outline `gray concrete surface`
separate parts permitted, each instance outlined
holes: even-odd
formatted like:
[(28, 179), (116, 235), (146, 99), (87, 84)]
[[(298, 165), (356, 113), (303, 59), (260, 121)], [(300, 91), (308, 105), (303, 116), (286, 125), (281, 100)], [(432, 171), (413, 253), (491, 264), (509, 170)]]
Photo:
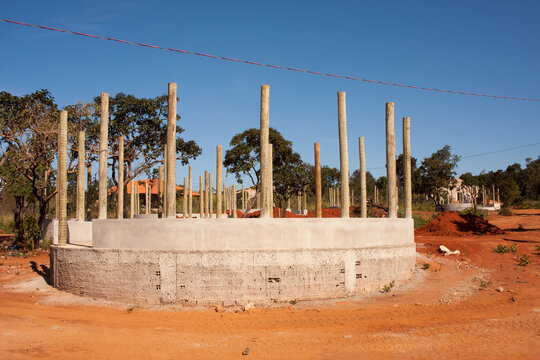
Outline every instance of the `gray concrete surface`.
[(122, 219), (92, 220), (93, 247), (98, 248), (163, 249), (194, 250), (245, 250), (280, 249), (351, 248), (377, 246), (400, 246), (414, 243), (413, 224), (412, 219), (397, 218), (393, 219), (376, 218), (356, 219), (329, 218), (321, 219), (310, 218), (306, 219), (200, 219), (196, 221), (179, 221), (175, 219)]
[[(88, 246), (92, 246), (92, 221), (67, 220), (67, 243), (71, 244)], [(53, 244), (58, 244), (58, 220), (48, 219), (44, 219), (43, 239), (53, 239)]]
[(380, 290), (393, 280), (397, 287), (411, 278), (415, 267), (415, 243), (391, 246), (379, 246), (343, 249), (295, 249), (271, 250), (203, 251), (121, 249), (94, 249), (69, 245), (61, 247), (53, 246), (51, 250), (51, 271), (54, 287), (79, 295), (140, 305), (178, 304), (183, 305), (244, 305), (248, 303), (262, 305), (293, 300), (326, 299), (368, 294)]

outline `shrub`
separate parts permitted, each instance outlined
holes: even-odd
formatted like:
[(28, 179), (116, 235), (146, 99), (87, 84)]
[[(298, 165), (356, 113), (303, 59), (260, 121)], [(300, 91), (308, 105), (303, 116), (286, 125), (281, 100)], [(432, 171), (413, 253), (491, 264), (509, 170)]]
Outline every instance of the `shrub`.
[(381, 292), (386, 293), (390, 292), (391, 290), (395, 285), (395, 281), (393, 279), (391, 282), (385, 285), (381, 291)]
[(530, 262), (530, 257), (528, 255), (524, 255), (518, 259), (518, 265), (521, 266), (527, 266)]
[(498, 213), (501, 215), (506, 216), (511, 216), (513, 213), (510, 207), (508, 206), (503, 206), (499, 211)]
[(469, 208), (465, 210), (459, 212), (460, 215), (472, 215), (480, 217), (485, 220), (488, 218), (488, 211), (486, 210), (476, 209), (476, 210), (473, 208)]
[(422, 269), (426, 270), (430, 268), (430, 264), (428, 263), (424, 263)]
[(29, 215), (24, 218), (23, 221), (24, 238), (27, 249), (34, 248), (34, 244), (37, 244), (41, 236), (41, 230), (38, 224), (37, 215)]
[(497, 253), (502, 254), (508, 253), (510, 250), (507, 246), (499, 244), (496, 248), (493, 249), (493, 252)]

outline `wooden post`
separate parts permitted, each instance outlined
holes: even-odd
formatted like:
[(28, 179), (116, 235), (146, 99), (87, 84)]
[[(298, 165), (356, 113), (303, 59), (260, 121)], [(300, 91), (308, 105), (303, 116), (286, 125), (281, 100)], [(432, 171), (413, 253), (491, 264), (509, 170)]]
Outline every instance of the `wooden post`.
[(188, 215), (190, 219), (191, 219), (193, 215), (193, 211), (192, 207), (193, 203), (193, 189), (192, 168), (193, 167), (189, 166), (189, 192), (188, 197), (189, 195), (188, 204)]
[(107, 168), (108, 146), (108, 130), (109, 108), (109, 93), (101, 93), (101, 109), (100, 132), (99, 155), (99, 185), (98, 204), (99, 210), (98, 215), (98, 219), (107, 219)]
[(242, 186), (241, 195), (242, 201), (241, 199), (242, 203), (241, 201), (242, 207), (242, 211), (245, 211), (246, 208), (245, 203), (245, 189), (243, 184)]
[(167, 205), (166, 212), (166, 217), (173, 218), (176, 216), (176, 132), (177, 110), (177, 83), (168, 83), (168, 111), (167, 134), (167, 160), (166, 179), (167, 183), (166, 188)]
[(394, 103), (390, 102), (386, 104), (386, 150), (387, 172), (388, 186), (387, 190), (388, 200), (388, 218), (397, 218), (397, 205), (396, 182), (396, 167), (395, 144), (394, 114)]
[(412, 218), (412, 197), (411, 174), (411, 160), (410, 137), (410, 117), (403, 117), (403, 141), (404, 179), (404, 196), (405, 218)]
[(262, 85), (261, 88), (260, 117), (260, 179), (261, 184), (260, 188), (261, 200), (260, 218), (269, 218), (272, 199), (270, 197), (270, 188), (271, 184), (269, 184), (270, 177), (269, 176), (270, 166), (269, 159), (269, 85)]
[(222, 212), (222, 196), (221, 192), (222, 176), (222, 148), (219, 144), (216, 148), (217, 157), (216, 160), (216, 218), (221, 218)]
[(184, 176), (183, 189), (183, 208), (182, 206), (183, 212), (183, 219), (186, 219), (188, 215), (187, 193), (187, 180)]
[(85, 131), (79, 131), (78, 136), (78, 167), (77, 190), (77, 220), (84, 221), (85, 211)]
[(367, 218), (367, 200), (366, 177), (365, 151), (364, 137), (359, 137), (359, 143), (360, 165), (360, 198), (361, 218)]
[(316, 207), (316, 218), (322, 218), (322, 188), (321, 173), (320, 150), (320, 143), (314, 143), (315, 163), (315, 173)]
[(67, 115), (67, 111), (63, 110), (60, 113), (60, 117), (58, 133), (58, 160), (57, 158), (58, 168), (57, 183), (59, 203), (58, 216), (58, 246), (65, 246), (67, 243)]
[(341, 218), (349, 218), (349, 172), (347, 135), (346, 116), (346, 96), (345, 92), (338, 92), (338, 118), (339, 132), (340, 154), (340, 163), (341, 185)]
[(124, 215), (124, 137), (120, 135), (119, 139), (118, 152), (119, 150), (118, 159), (118, 182), (117, 215), (118, 219), (123, 219)]

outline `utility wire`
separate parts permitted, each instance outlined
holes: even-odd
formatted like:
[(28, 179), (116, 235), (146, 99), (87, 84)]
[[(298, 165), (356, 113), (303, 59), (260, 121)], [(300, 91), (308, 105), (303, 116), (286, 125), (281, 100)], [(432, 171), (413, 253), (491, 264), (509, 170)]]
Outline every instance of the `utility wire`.
[(536, 142), (536, 143), (529, 144), (521, 146), (515, 147), (499, 150), (488, 152), (471, 155), (460, 157), (463, 159), (481, 156), (497, 153), (509, 151), (522, 148), (528, 147), (540, 144), (540, 142)]
[(323, 73), (315, 71), (275, 65), (256, 62), (202, 53), (159, 46), (107, 37), (66, 30), (26, 23), (5, 19), (0, 19), (3, 22), (42, 29), (70, 34), (117, 42), (127, 44), (157, 49), (217, 59), (248, 64), (298, 72), (310, 74), (364, 82), (415, 89), (445, 93), (502, 99), (513, 100), (531, 101), (540, 102), (540, 99), (534, 98), (527, 98), (504, 96), (476, 93), (461, 91), (456, 91), (433, 88), (382, 81), (373, 80), (342, 75), (338, 75), (329, 73)]

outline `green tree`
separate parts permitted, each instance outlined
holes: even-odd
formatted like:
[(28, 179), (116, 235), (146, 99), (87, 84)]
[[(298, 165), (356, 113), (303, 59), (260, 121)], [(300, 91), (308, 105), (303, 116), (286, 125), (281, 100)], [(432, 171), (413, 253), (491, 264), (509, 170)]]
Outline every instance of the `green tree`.
[[(350, 177), (349, 181), (350, 183), (350, 190), (354, 190), (355, 198), (359, 198), (361, 193), (360, 182), (360, 170), (356, 169)], [(366, 193), (367, 197), (372, 196), (373, 192), (373, 188), (375, 184), (375, 179), (369, 171), (366, 171)]]
[(0, 156), (0, 175), (8, 193), (14, 197), (16, 205), (14, 211), (16, 230), (16, 241), (23, 246), (24, 236), (23, 219), (26, 203), (37, 203), (39, 216), (38, 224), (41, 229), (47, 210), (47, 205), (55, 193), (51, 187), (51, 165), (55, 157), (57, 140), (58, 116), (57, 107), (51, 94), (46, 90), (40, 90), (33, 93), (21, 96), (17, 96), (4, 92), (0, 92), (0, 148), (2, 152)]
[(419, 169), (420, 175), (422, 192), (426, 194), (434, 201), (436, 208), (440, 207), (440, 199), (447, 195), (447, 191), (455, 185), (454, 177), (456, 173), (454, 171), (460, 159), (460, 157), (451, 153), (451, 146), (445, 145), (442, 149), (438, 150), (429, 157), (424, 159)]

